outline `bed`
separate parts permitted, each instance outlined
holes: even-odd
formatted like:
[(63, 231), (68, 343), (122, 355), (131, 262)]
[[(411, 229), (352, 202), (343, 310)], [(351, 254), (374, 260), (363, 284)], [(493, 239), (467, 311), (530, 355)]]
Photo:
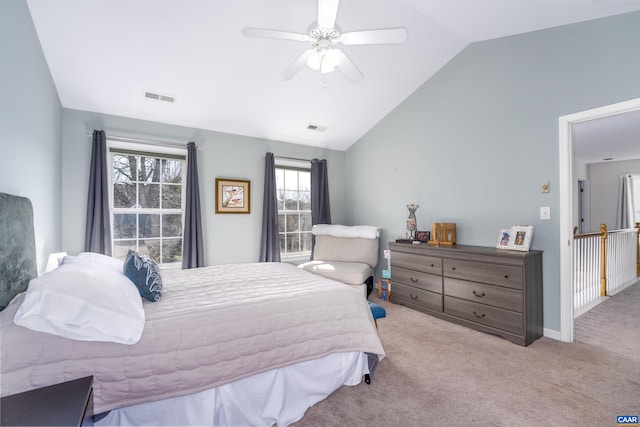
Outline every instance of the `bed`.
[[(360, 293), (340, 283), (306, 272), (286, 263), (251, 263), (162, 272), (163, 294), (158, 302), (141, 301), (144, 318), (140, 339), (134, 343), (81, 340), (19, 326), (16, 322), (36, 284), (55, 276), (56, 269), (31, 282), (29, 289), (2, 287), (3, 297), (15, 295), (0, 315), (2, 396), (90, 375), (94, 375), (94, 412), (102, 415), (97, 423), (108, 424), (287, 425), (300, 419), (307, 409), (343, 385), (356, 385), (385, 356), (367, 303)], [(73, 267), (85, 274), (109, 276), (104, 270), (86, 272), (93, 267), (84, 264)], [(15, 204), (14, 196), (2, 195), (1, 204)], [(11, 222), (10, 213), (1, 210), (2, 221)], [(18, 247), (30, 239), (13, 239)]]

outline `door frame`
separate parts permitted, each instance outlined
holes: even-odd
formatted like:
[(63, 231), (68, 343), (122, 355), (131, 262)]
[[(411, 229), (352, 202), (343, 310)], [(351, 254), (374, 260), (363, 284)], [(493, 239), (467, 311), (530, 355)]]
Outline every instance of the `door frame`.
[(573, 281), (573, 259), (572, 255), (573, 227), (574, 184), (573, 173), (573, 145), (571, 128), (573, 124), (640, 109), (640, 97), (631, 100), (566, 115), (559, 117), (559, 186), (560, 208), (560, 302), (561, 309), (560, 328), (560, 340), (573, 343), (574, 337), (574, 318), (572, 285)]

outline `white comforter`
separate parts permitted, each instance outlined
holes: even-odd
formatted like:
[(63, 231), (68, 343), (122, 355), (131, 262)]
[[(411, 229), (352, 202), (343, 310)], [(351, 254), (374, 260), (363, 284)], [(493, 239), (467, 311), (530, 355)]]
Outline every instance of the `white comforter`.
[(24, 294), (19, 295), (0, 315), (2, 396), (89, 375), (94, 375), (94, 412), (98, 413), (119, 407), (198, 392), (262, 372), (334, 353), (356, 351), (377, 354), (380, 360), (385, 356), (367, 303), (360, 293), (338, 282), (325, 279), (284, 263), (256, 263), (207, 267), (199, 269), (163, 272), (164, 294), (158, 303), (145, 303), (146, 325), (141, 339), (135, 346), (112, 343), (77, 341), (31, 330), (15, 325), (12, 320)]

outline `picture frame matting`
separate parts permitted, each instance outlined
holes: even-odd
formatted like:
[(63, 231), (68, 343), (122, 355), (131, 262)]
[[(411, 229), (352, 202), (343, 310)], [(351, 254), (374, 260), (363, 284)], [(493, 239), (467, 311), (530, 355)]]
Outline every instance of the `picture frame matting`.
[(216, 190), (216, 203), (215, 214), (250, 214), (250, 180), (244, 180), (221, 178), (216, 178), (215, 182)]

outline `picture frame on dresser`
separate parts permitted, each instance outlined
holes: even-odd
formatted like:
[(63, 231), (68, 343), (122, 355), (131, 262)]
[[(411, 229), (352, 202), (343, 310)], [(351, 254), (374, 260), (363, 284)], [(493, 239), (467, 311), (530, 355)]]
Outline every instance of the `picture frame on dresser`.
[(511, 241), (511, 229), (501, 229), (498, 234), (498, 239), (496, 244), (496, 248), (501, 249), (508, 249), (508, 247)]
[(415, 240), (422, 242), (428, 242), (430, 239), (431, 232), (429, 231), (416, 231), (415, 237), (416, 236)]
[(533, 225), (515, 225), (507, 229), (501, 229), (498, 234), (498, 239), (496, 244), (496, 248), (501, 249), (528, 252), (530, 247), (533, 231)]

